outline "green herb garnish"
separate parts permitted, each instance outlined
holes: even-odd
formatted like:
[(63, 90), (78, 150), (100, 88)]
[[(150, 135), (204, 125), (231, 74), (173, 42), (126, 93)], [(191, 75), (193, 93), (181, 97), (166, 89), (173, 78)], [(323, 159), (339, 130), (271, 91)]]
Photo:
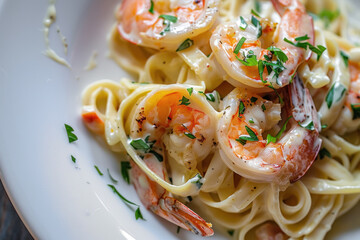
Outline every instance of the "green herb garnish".
[(242, 37), (237, 44), (234, 50), (234, 53), (237, 54), (238, 54), (242, 46), (246, 40), (246, 38), (244, 37)]
[(240, 29), (245, 30), (246, 30), (246, 29), (248, 25), (244, 18), (241, 16), (240, 17), (240, 27), (239, 25)]
[(154, 14), (154, 4), (153, 0), (150, 0), (150, 7), (148, 11), (152, 14)]
[(129, 172), (128, 172), (131, 168), (130, 162), (125, 161), (121, 161), (121, 173), (124, 180), (126, 182), (129, 184), (130, 182)]
[(149, 150), (150, 148), (150, 146), (142, 139), (135, 139), (137, 140), (132, 140), (130, 143), (131, 146), (136, 150)]
[(100, 176), (103, 176), (103, 174), (98, 167), (99, 166), (94, 165), (94, 167), (97, 171)]
[(253, 103), (255, 103), (256, 102), (258, 98), (254, 97), (251, 97), (250, 101)]
[(326, 49), (326, 47), (319, 45), (316, 47), (312, 45), (308, 42), (306, 41), (310, 39), (306, 33), (306, 35), (295, 38), (295, 43), (290, 40), (286, 38), (284, 38), (284, 41), (296, 47), (299, 47), (304, 49), (307, 50), (307, 48), (308, 48), (317, 55), (317, 60), (318, 62), (322, 54)]
[(351, 104), (351, 108), (353, 112), (353, 120), (360, 118), (360, 103), (356, 103), (358, 104)]
[(108, 168), (107, 169), (108, 175), (111, 181), (116, 184), (116, 183), (119, 181), (114, 178), (112, 176)]
[(191, 139), (195, 139), (196, 138), (187, 127), (183, 124), (181, 125), (189, 132), (186, 132), (183, 134)]
[(244, 101), (240, 101), (239, 108), (238, 116), (240, 117), (240, 115), (244, 114), (245, 110), (245, 106), (243, 102)]
[(315, 127), (313, 121), (312, 121), (306, 125), (302, 125), (302, 123), (298, 123), (300, 126), (311, 131), (315, 130)]
[(241, 136), (237, 139), (235, 140), (241, 143), (243, 145), (245, 145), (246, 141), (259, 141), (259, 140), (256, 134), (247, 126), (245, 126), (245, 128), (247, 132), (250, 135), (248, 136)]
[(66, 124), (65, 125), (64, 123), (67, 134), (69, 142), (70, 143), (75, 141), (79, 139), (78, 138), (73, 132), (75, 130), (70, 126)]
[(266, 106), (265, 108), (264, 102), (261, 106), (262, 110), (265, 111), (266, 111)]
[(203, 184), (201, 178), (202, 180), (202, 177), (198, 172), (195, 177), (198, 179), (191, 182), (194, 183), (197, 187), (199, 190), (201, 188)]
[(71, 156), (71, 160), (75, 163), (76, 163), (76, 159), (72, 154)]
[(340, 54), (343, 59), (343, 60), (345, 64), (347, 68), (348, 66), (349, 57), (345, 52), (341, 51), (340, 51)]
[(184, 96), (183, 96), (181, 100), (179, 100), (180, 104), (178, 105), (184, 105), (188, 106), (190, 103), (189, 99)]
[(176, 52), (184, 50), (190, 47), (194, 44), (194, 41), (188, 38), (185, 40), (184, 39), (184, 43), (183, 41), (177, 49)]
[[(256, 17), (252, 16), (251, 18), (251, 22), (257, 29), (257, 38), (260, 38), (262, 34), (262, 27), (260, 22)], [(259, 15), (255, 15), (254, 13), (255, 13), (253, 10), (252, 12), (254, 15), (259, 17)]]
[(322, 148), (319, 152), (320, 159), (322, 159), (326, 156), (330, 158), (332, 157), (331, 153), (325, 148)]
[(337, 82), (333, 84), (331, 88), (327, 94), (325, 99), (328, 107), (329, 110), (334, 102), (339, 102), (343, 97), (347, 89), (346, 88), (343, 84)]
[(291, 115), (285, 122), (283, 126), (280, 130), (275, 137), (274, 137), (269, 134), (267, 136), (267, 144), (269, 144), (271, 142), (276, 143), (280, 138), (283, 133), (286, 129), (286, 126), (288, 122), (292, 117)]
[(177, 17), (169, 15), (160, 15), (159, 18), (163, 18), (164, 20), (163, 24), (166, 25), (165, 29), (161, 32), (160, 31), (160, 35), (164, 35), (166, 33), (164, 32), (169, 32), (170, 30), (170, 24), (172, 23), (176, 23), (177, 21)]
[(120, 197), (120, 198), (125, 204), (130, 205), (137, 206), (137, 209), (135, 211), (135, 217), (137, 221), (140, 217), (140, 219), (145, 220), (142, 215), (140, 210), (140, 206), (139, 205), (132, 202), (128, 200), (123, 196), (119, 193), (115, 187), (116, 186), (114, 186), (110, 184), (107, 185), (112, 189), (114, 193)]
[(187, 88), (187, 92), (189, 93), (189, 96), (191, 96), (193, 92), (193, 88), (191, 87), (192, 88)]
[(261, 18), (258, 12), (252, 9), (251, 10), (251, 14), (252, 14), (257, 17)]
[(318, 14), (319, 18), (323, 20), (325, 24), (325, 28), (328, 28), (331, 22), (335, 20), (340, 14), (340, 12), (338, 8), (336, 11), (333, 11), (325, 9)]

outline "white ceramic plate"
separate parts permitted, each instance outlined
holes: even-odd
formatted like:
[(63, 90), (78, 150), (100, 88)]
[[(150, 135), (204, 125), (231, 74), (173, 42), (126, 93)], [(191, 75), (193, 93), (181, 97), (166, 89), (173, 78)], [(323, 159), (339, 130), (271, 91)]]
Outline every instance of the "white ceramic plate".
[[(117, 80), (126, 75), (117, 65), (107, 58), (106, 36), (114, 20), (113, 12), (118, 0), (60, 0), (56, 3), (57, 19), (50, 32), (50, 44), (54, 50), (69, 61), (73, 69), (66, 68), (43, 55), (45, 48), (43, 32), (43, 20), (49, 4), (48, 0), (0, 0), (0, 149), (0, 160), (1, 178), (15, 207), (33, 236), (40, 239), (197, 239), (193, 235), (184, 231), (176, 234), (177, 227), (172, 225), (141, 208), (146, 221), (135, 220), (134, 214), (106, 185), (111, 182), (106, 173), (108, 167), (111, 171), (113, 176), (118, 179), (117, 189), (130, 200), (140, 203), (132, 187), (125, 184), (119, 174), (119, 161), (118, 156), (110, 152), (105, 145), (95, 139), (85, 128), (80, 119), (81, 92), (89, 83), (105, 78)], [(337, 233), (332, 233), (333, 238), (352, 239), (360, 235), (359, 206), (352, 213), (342, 218), (346, 228), (336, 225)], [(71, 125), (80, 140), (69, 145), (63, 123)], [(98, 67), (91, 71), (84, 70), (93, 51), (98, 51)], [(69, 43), (69, 54), (65, 56), (60, 38), (56, 31), (58, 27)], [(101, 178), (94, 168), (95, 163), (105, 174)], [(226, 239), (227, 235), (215, 234), (214, 239)], [(76, 156), (77, 161), (75, 165), (71, 160), (70, 155)]]

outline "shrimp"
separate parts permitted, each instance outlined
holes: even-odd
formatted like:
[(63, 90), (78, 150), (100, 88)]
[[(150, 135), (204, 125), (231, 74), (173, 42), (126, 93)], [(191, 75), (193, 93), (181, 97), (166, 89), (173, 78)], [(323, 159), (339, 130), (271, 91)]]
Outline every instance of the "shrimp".
[(292, 45), (285, 41), (285, 39), (296, 42), (295, 38), (307, 35), (306, 41), (313, 45), (314, 41), (314, 28), (312, 18), (307, 14), (304, 6), (297, 0), (272, 0), (273, 5), (280, 15), (282, 16), (281, 21), (278, 25), (266, 19), (259, 19), (253, 15), (249, 16), (241, 17), (236, 20), (220, 24), (215, 30), (210, 39), (210, 44), (217, 61), (228, 75), (227, 80), (232, 84), (238, 87), (250, 87), (252, 91), (259, 92), (268, 92), (272, 89), (265, 87), (270, 85), (274, 88), (278, 89), (289, 84), (296, 72), (299, 65), (311, 56), (311, 52), (307, 52), (307, 50)]
[[(185, 205), (178, 200), (170, 196), (169, 192), (152, 180), (131, 160), (131, 168), (130, 172), (132, 181), (139, 197), (144, 206), (159, 216), (176, 225), (182, 228), (204, 236), (210, 236), (214, 233), (211, 227), (212, 225), (208, 223)], [(165, 169), (164, 163), (160, 162), (153, 156), (148, 156), (143, 159), (146, 161), (147, 166), (164, 179), (168, 180)]]
[[(131, 144), (149, 169), (160, 178), (169, 183), (166, 163), (169, 158), (174, 159), (178, 164), (182, 170), (187, 170), (184, 178), (188, 177), (190, 178), (199, 173), (196, 165), (212, 152), (215, 135), (215, 130), (216, 124), (215, 119), (211, 114), (211, 105), (206, 101), (204, 96), (195, 91), (192, 87), (187, 88), (174, 85), (170, 85), (151, 92), (139, 102), (133, 113), (133, 117), (129, 119)], [(135, 187), (141, 200), (146, 207), (158, 215), (179, 226), (205, 236), (209, 236), (213, 234), (211, 226), (179, 201), (171, 197), (171, 193), (159, 185), (137, 166), (133, 162), (132, 174)], [(133, 145), (134, 141), (141, 141), (149, 146), (146, 152)], [(171, 174), (177, 174), (179, 167), (172, 169), (170, 164)]]
[[(209, 153), (212, 149), (215, 135), (215, 120), (211, 115), (211, 106), (206, 102), (205, 97), (201, 94), (194, 92), (190, 94), (187, 90), (194, 88), (174, 87), (174, 85), (159, 91), (155, 91), (143, 100), (139, 105), (137, 109), (135, 118), (132, 122), (130, 137), (133, 139), (140, 138), (144, 139), (148, 137), (148, 142), (156, 142), (153, 146), (153, 150), (160, 149), (165, 145), (168, 155), (174, 159), (182, 166), (191, 171), (196, 170), (197, 163), (202, 161)], [(208, 109), (206, 113), (203, 108)]]
[(349, 89), (348, 94), (345, 101), (345, 106), (342, 110), (337, 120), (332, 127), (335, 131), (342, 135), (348, 132), (351, 132), (359, 129), (360, 125), (360, 63), (352, 61), (349, 61), (350, 81), (350, 85)]
[[(300, 79), (295, 77), (294, 82), (280, 92), (285, 99), (285, 103), (283, 107), (275, 101), (267, 100), (253, 93), (237, 88), (225, 98), (223, 103), (225, 108), (218, 127), (218, 136), (220, 147), (220, 154), (223, 160), (228, 167), (240, 175), (255, 181), (266, 182), (274, 182), (282, 186), (286, 186), (290, 182), (294, 182), (303, 176), (312, 164), (318, 153), (322, 142), (319, 137), (320, 127), (320, 122), (309, 91), (305, 89)], [(265, 141), (263, 136), (267, 136)]]
[(271, 222), (267, 222), (263, 224), (256, 230), (255, 234), (257, 240), (284, 240), (289, 238), (279, 227), (276, 223)]
[(164, 0), (123, 0), (121, 5), (117, 14), (118, 22), (118, 29), (122, 37), (132, 43), (143, 46), (154, 48), (160, 50), (166, 50), (175, 51), (186, 39), (194, 37), (208, 30), (216, 20), (218, 13), (219, 0), (197, 0), (193, 1), (183, 0), (174, 1)]

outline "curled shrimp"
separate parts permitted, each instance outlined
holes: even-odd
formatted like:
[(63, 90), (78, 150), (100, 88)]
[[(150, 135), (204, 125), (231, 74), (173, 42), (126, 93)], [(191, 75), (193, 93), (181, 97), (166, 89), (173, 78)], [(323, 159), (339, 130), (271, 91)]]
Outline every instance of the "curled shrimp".
[(350, 78), (350, 85), (347, 96), (345, 102), (345, 106), (340, 113), (340, 114), (336, 121), (332, 127), (337, 132), (342, 135), (348, 132), (351, 132), (359, 129), (360, 125), (360, 62), (349, 61), (348, 66), (349, 64)]
[[(320, 124), (312, 99), (308, 90), (304, 88), (303, 84), (299, 78), (295, 77), (294, 82), (282, 90), (281, 92), (285, 100), (285, 105), (281, 108), (280, 104), (275, 101), (267, 100), (257, 95), (238, 88), (236, 89), (223, 100), (224, 108), (223, 115), (219, 122), (218, 130), (218, 136), (220, 147), (220, 153), (226, 165), (235, 172), (240, 175), (255, 181), (268, 182), (274, 182), (284, 186), (301, 178), (312, 164), (317, 155), (321, 145), (321, 139), (319, 138)], [(282, 119), (281, 124), (278, 124), (280, 119)]]
[[(130, 145), (136, 150), (136, 154), (141, 158), (141, 162), (133, 165), (132, 174), (135, 187), (141, 200), (145, 206), (160, 216), (179, 226), (204, 236), (212, 235), (213, 231), (205, 221), (179, 201), (171, 196), (172, 192), (178, 195), (180, 194), (171, 190), (188, 181), (199, 191), (201, 187), (194, 182), (194, 176), (199, 176), (198, 166), (212, 151), (214, 144), (216, 122), (211, 105), (207, 101), (204, 95), (197, 92), (194, 88), (175, 85), (170, 85), (153, 91), (149, 93), (138, 102), (126, 124), (129, 129)], [(180, 183), (180, 185), (166, 185), (170, 182), (168, 175), (171, 176), (173, 182)], [(168, 162), (169, 158), (176, 161), (176, 167)], [(191, 192), (184, 196), (195, 194)], [(140, 142), (142, 146), (136, 145)], [(145, 163), (146, 168), (142, 168)], [(161, 183), (164, 180), (166, 184)]]
[(208, 30), (212, 25), (216, 19), (218, 12), (218, 8), (219, 0), (199, 0), (193, 1), (181, 0), (177, 1), (157, 0), (123, 0), (117, 15), (118, 21), (118, 29), (122, 37), (132, 43), (161, 50), (176, 50), (180, 44), (188, 38), (192, 38)]
[[(307, 35), (306, 41), (313, 44), (314, 40), (314, 30), (312, 18), (307, 14), (304, 6), (297, 0), (272, 0), (273, 5), (282, 18), (280, 24), (273, 23), (266, 19), (259, 19), (255, 15), (249, 16), (241, 17), (236, 20), (220, 24), (215, 30), (210, 40), (211, 47), (216, 57), (217, 61), (229, 76), (227, 80), (234, 85), (238, 87), (246, 86), (251, 87), (253, 91), (262, 92), (269, 91), (269, 88), (263, 88), (270, 84), (275, 88), (279, 88), (289, 84), (300, 64), (311, 56), (305, 49), (293, 46), (284, 40), (284, 38), (296, 43), (295, 38)], [(278, 52), (282, 52), (280, 57)], [(263, 66), (258, 65), (262, 62)]]
[(215, 121), (211, 114), (208, 103), (206, 101), (204, 96), (198, 93), (192, 88), (170, 86), (159, 91), (155, 91), (144, 98), (137, 108), (135, 117), (130, 128), (130, 138), (135, 139), (140, 138), (144, 139), (147, 137), (147, 142), (155, 142), (152, 149), (162, 155), (161, 151), (165, 146), (167, 155), (175, 160), (182, 166), (191, 171), (196, 170), (197, 163), (201, 161), (212, 151), (215, 134)]
[[(131, 168), (130, 172), (132, 181), (139, 197), (142, 203), (145, 207), (166, 220), (182, 228), (204, 236), (210, 236), (214, 233), (211, 227), (212, 225), (207, 222), (185, 205), (178, 200), (174, 198), (163, 188), (154, 181), (149, 178), (132, 160), (131, 162)], [(149, 168), (151, 169), (165, 180), (169, 180), (165, 170), (165, 165), (163, 162), (159, 162), (154, 156), (149, 156), (143, 159)]]

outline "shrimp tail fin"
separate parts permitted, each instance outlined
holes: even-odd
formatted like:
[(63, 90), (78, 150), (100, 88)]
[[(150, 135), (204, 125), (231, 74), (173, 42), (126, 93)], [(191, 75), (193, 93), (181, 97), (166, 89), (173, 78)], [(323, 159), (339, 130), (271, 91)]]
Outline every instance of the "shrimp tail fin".
[(304, 144), (302, 144), (301, 148), (304, 147), (303, 150), (298, 152), (298, 158), (303, 159), (307, 159), (307, 163), (297, 167), (299, 168), (294, 172), (296, 172), (290, 180), (291, 183), (295, 182), (301, 178), (305, 174), (312, 164), (316, 158), (320, 150), (321, 145), (323, 141), (319, 138), (319, 134), (321, 130), (321, 126), (319, 117), (313, 101), (309, 91), (304, 85), (302, 81), (298, 75), (296, 75), (293, 82), (289, 87), (291, 100), (293, 106), (292, 111), (293, 121), (297, 122), (294, 124), (299, 124), (305, 122), (308, 127), (307, 131), (306, 138), (304, 138)]
[(211, 236), (215, 233), (211, 227), (211, 224), (207, 222), (185, 205), (179, 201), (171, 197), (165, 197), (161, 199), (159, 205), (161, 210), (157, 212), (158, 215), (177, 225), (198, 235), (205, 236)]

